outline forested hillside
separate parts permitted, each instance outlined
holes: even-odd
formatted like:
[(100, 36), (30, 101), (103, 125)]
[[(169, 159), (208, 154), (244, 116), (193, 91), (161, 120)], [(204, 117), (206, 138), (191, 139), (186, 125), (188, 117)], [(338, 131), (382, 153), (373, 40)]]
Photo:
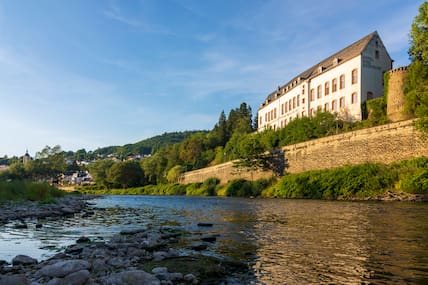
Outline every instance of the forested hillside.
[(99, 155), (104, 156), (112, 154), (124, 157), (137, 154), (144, 155), (152, 154), (161, 148), (170, 145), (180, 142), (194, 134), (199, 133), (205, 133), (208, 131), (184, 131), (182, 132), (174, 132), (166, 133), (149, 138), (132, 144), (128, 144), (121, 146), (111, 146), (99, 148), (94, 151), (94, 155)]

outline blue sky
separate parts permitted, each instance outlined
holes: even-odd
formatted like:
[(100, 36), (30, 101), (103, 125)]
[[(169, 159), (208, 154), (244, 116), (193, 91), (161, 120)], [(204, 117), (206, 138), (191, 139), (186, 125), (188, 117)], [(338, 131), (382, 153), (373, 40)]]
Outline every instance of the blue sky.
[(311, 1), (265, 0), (144, 0), (140, 1), (88, 0), (27, 0), (0, 0), (0, 156), (22, 155), (27, 148), (32, 156), (46, 145), (53, 146), (59, 144), (65, 150), (93, 150), (99, 147), (132, 143), (165, 132), (204, 129), (212, 129), (223, 109), (227, 113), (244, 101), (256, 112), (267, 94), (307, 68), (373, 31), (378, 31), (397, 67), (408, 64), (409, 30), (414, 17), (423, 1), (409, 0), (344, 1), (340, 0)]

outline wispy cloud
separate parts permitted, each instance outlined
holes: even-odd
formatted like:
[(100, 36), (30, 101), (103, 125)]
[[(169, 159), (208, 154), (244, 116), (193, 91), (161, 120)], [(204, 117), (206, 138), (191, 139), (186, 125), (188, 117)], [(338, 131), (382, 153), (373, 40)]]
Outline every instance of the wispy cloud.
[(109, 6), (105, 9), (103, 11), (104, 16), (112, 20), (117, 21), (128, 26), (139, 29), (145, 32), (150, 33), (155, 33), (171, 35), (172, 33), (167, 29), (163, 27), (156, 25), (150, 24), (146, 22), (142, 19), (135, 18), (125, 14), (122, 10), (118, 4), (113, 1), (109, 1)]
[(117, 5), (112, 1), (110, 1), (109, 6), (108, 8), (103, 11), (104, 15), (109, 18), (113, 20), (115, 20), (127, 25), (134, 27), (143, 27), (144, 25), (141, 21), (128, 17), (124, 16), (121, 10), (118, 5)]

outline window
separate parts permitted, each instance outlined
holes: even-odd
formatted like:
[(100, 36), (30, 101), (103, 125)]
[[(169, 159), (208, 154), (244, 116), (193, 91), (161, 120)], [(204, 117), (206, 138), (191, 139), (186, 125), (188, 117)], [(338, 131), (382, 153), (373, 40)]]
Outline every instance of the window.
[(275, 107), (274, 112), (274, 119), (276, 119), (277, 115), (277, 110)]
[(345, 88), (345, 76), (343, 73), (340, 77), (339, 88), (341, 89)]
[(310, 116), (311, 116), (315, 115), (315, 111), (312, 107), (310, 110)]
[(313, 88), (310, 90), (310, 101), (314, 101), (315, 99), (315, 92)]
[(300, 95), (297, 95), (297, 107), (299, 107), (300, 103)]
[(326, 82), (325, 85), (325, 96), (329, 95), (329, 90), (330, 92), (329, 87), (329, 82)]
[(333, 100), (331, 104), (332, 111), (337, 111), (337, 101), (335, 100)]
[(302, 88), (302, 94), (305, 94), (305, 85), (303, 85)]
[(345, 97), (340, 97), (339, 102), (339, 107), (342, 108), (345, 106)]
[(290, 98), (289, 103), (289, 111), (293, 110), (292, 109), (292, 101)]
[(259, 119), (259, 125), (262, 125), (262, 116), (260, 116)]
[(317, 98), (321, 98), (322, 96), (322, 87), (323, 86), (319, 85), (317, 87)]
[(337, 80), (335, 77), (332, 81), (332, 92), (336, 92), (337, 90)]
[(305, 115), (305, 111), (302, 111), (301, 114), (302, 117), (306, 116)]
[(281, 115), (285, 114), (284, 113), (284, 104), (281, 104)]
[(284, 107), (285, 110), (285, 113), (288, 112), (288, 105), (286, 101), (284, 104), (285, 109)]
[(296, 97), (293, 97), (293, 109), (296, 108)]
[(302, 104), (305, 104), (305, 98), (302, 98)]
[(325, 111), (329, 111), (329, 103), (325, 103), (324, 108)]
[(268, 122), (268, 113), (266, 113), (265, 116), (265, 121)]
[(375, 58), (378, 59), (380, 58), (379, 50), (375, 50)]
[(373, 94), (374, 93), (370, 91), (368, 92), (367, 93), (367, 100), (370, 100), (374, 98)]
[(351, 103), (353, 104), (357, 103), (357, 94), (355, 91), (353, 94), (352, 92), (351, 99)]
[(356, 84), (358, 80), (357, 69), (353, 69), (355, 70), (352, 70), (352, 84)]

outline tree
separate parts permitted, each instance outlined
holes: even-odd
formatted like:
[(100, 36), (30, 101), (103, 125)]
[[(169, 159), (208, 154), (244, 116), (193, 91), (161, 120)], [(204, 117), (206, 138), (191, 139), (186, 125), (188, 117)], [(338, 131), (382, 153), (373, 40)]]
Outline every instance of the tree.
[(65, 171), (66, 167), (65, 158), (65, 153), (61, 149), (60, 145), (55, 145), (57, 146), (51, 147), (47, 146), (39, 152), (36, 153), (36, 160), (38, 160), (38, 166), (41, 173), (48, 177), (52, 177), (57, 175)]
[(410, 34), (411, 42), (409, 50), (409, 54), (412, 61), (421, 61), (423, 64), (428, 65), (428, 2), (424, 2), (419, 8), (419, 13), (414, 19), (412, 25)]
[(108, 186), (107, 176), (107, 172), (111, 167), (114, 163), (112, 160), (106, 160), (98, 160), (93, 163), (89, 166), (89, 171), (95, 182), (100, 185)]
[(140, 186), (144, 184), (144, 174), (141, 168), (139, 163), (136, 161), (125, 161), (121, 162), (118, 162), (112, 165), (110, 169), (107, 170), (107, 181), (113, 185), (113, 187), (119, 187), (126, 188)]
[(185, 171), (184, 167), (180, 165), (176, 165), (169, 170), (167, 175), (167, 179), (169, 183), (175, 183), (179, 182), (181, 176), (184, 172)]
[(280, 149), (274, 149), (270, 151), (266, 151), (261, 142), (259, 138), (253, 134), (249, 134), (243, 138), (240, 142), (238, 150), (239, 155), (239, 159), (234, 162), (234, 166), (238, 168), (243, 168), (251, 172), (259, 170), (271, 170), (274, 174), (278, 176), (282, 176), (287, 165), (283, 151)]
[(405, 110), (411, 115), (418, 117), (419, 119), (416, 123), (417, 127), (424, 132), (428, 132), (428, 2), (424, 2), (419, 8), (419, 14), (414, 19), (410, 34), (411, 45), (410, 43), (409, 56), (412, 61), (408, 69), (408, 73), (405, 79), (404, 94), (405, 92)]

